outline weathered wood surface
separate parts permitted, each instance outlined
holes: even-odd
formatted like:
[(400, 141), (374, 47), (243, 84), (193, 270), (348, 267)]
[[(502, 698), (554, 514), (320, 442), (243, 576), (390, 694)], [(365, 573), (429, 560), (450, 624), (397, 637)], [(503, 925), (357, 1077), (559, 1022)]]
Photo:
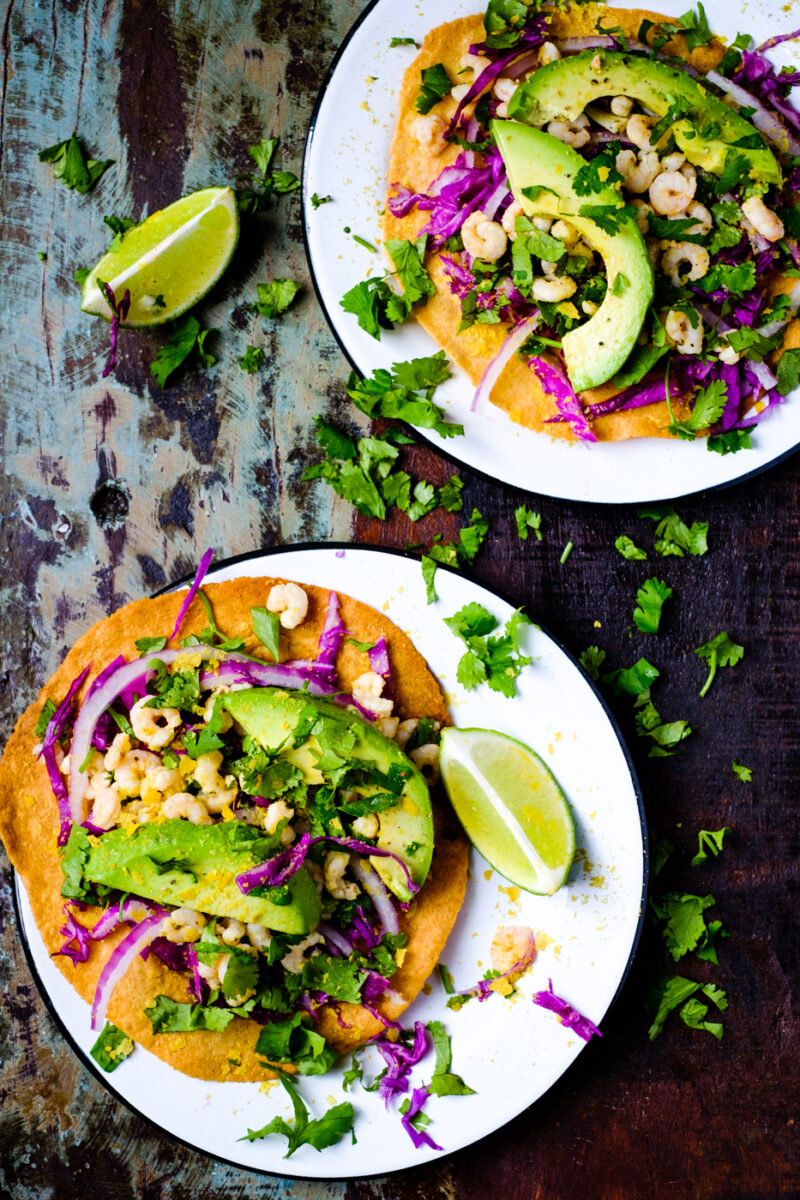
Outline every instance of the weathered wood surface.
[[(800, 463), (794, 458), (752, 483), (677, 505), (687, 519), (709, 519), (711, 552), (704, 558), (624, 564), (612, 547), (620, 531), (652, 546), (652, 527), (629, 509), (601, 509), (540, 500), (545, 542), (518, 541), (512, 513), (523, 496), (464, 471), (466, 511), (476, 504), (491, 520), (491, 535), (474, 574), (528, 609), (576, 652), (592, 641), (609, 650), (609, 665), (625, 664), (644, 652), (664, 670), (659, 707), (666, 717), (688, 717), (696, 730), (683, 756), (651, 761), (633, 735), (628, 705), (617, 706), (641, 773), (651, 827), (676, 843), (664, 886), (713, 893), (731, 938), (722, 945), (720, 966), (679, 964), (683, 974), (714, 979), (730, 993), (722, 1043), (675, 1022), (651, 1045), (642, 1003), (647, 986), (671, 966), (651, 929), (620, 1001), (574, 1069), (540, 1103), (476, 1147), (392, 1179), (327, 1185), (269, 1179), (223, 1166), (176, 1145), (115, 1102), (65, 1045), (30, 978), (15, 929), (7, 861), (2, 872), (0, 978), (0, 1196), (70, 1200), (79, 1195), (155, 1200), (272, 1198), (563, 1198), (747, 1200), (800, 1196), (800, 1168), (795, 1123), (798, 1103), (797, 928), (800, 757), (798, 750)], [(103, 213), (140, 216), (194, 187), (228, 182), (247, 167), (246, 146), (269, 133), (281, 134), (285, 165), (297, 168), (317, 83), (361, 5), (355, 0), (176, 3), (7, 0), (2, 9), (3, 90), (0, 114), (0, 217), (4, 294), (0, 394), (4, 402), (2, 718), (3, 734), (78, 633), (116, 606), (187, 572), (208, 544), (227, 555), (282, 542), (337, 538), (399, 546), (454, 529), (435, 514), (416, 527), (357, 519), (322, 487), (298, 483), (312, 445), (311, 416), (347, 413), (341, 382), (347, 370), (310, 291), (282, 323), (268, 326), (242, 309), (259, 280), (284, 275), (307, 281), (297, 198), (284, 200), (250, 226), (230, 272), (201, 312), (220, 331), (218, 366), (162, 391), (146, 371), (157, 338), (127, 333), (117, 375), (100, 382), (105, 330), (79, 313), (72, 271), (95, 260), (107, 242)], [(35, 153), (76, 128), (94, 154), (118, 160), (93, 194), (83, 198), (56, 184)], [(661, 635), (629, 637), (634, 591), (647, 574), (658, 574), (676, 589)], [(699, 701), (702, 666), (690, 651), (722, 628), (747, 646), (746, 658)], [(721, 859), (703, 868), (689, 867), (698, 828), (724, 825), (735, 831)], [(265, 347), (270, 365), (252, 379), (235, 365), (247, 341)], [(423, 448), (409, 455), (419, 475), (441, 478), (443, 459)], [(738, 782), (729, 768), (732, 758), (753, 767), (753, 785)], [(570, 538), (576, 547), (564, 567), (558, 557)]]

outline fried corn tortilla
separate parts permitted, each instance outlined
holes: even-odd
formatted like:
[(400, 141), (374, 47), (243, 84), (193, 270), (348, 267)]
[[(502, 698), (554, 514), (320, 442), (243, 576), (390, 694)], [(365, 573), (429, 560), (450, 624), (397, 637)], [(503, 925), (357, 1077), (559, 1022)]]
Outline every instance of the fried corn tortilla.
[[(390, 151), (388, 196), (394, 195), (396, 185), (408, 186), (412, 192), (426, 192), (445, 166), (454, 163), (461, 149), (454, 143), (437, 156), (411, 136), (422, 69), (442, 62), (451, 79), (459, 79), (460, 61), (472, 44), (483, 42), (485, 32), (481, 13), (435, 27), (426, 37), (419, 54), (404, 74), (399, 99), (397, 124)], [(438, 253), (426, 256), (426, 266), (437, 292), (414, 312), (420, 324), (476, 385), (508, 335), (508, 325), (476, 324), (458, 334), (461, 312), (459, 299), (451, 290)], [(555, 437), (575, 440), (567, 423), (544, 423), (557, 412), (553, 398), (545, 393), (535, 373), (515, 353), (492, 390), (491, 401), (518, 424)], [(599, 18), (607, 28), (619, 27), (625, 35), (635, 39), (644, 18), (656, 24), (668, 18), (646, 10), (626, 10), (590, 4), (552, 10), (549, 27), (553, 38), (594, 36)], [(599, 441), (616, 441), (638, 437), (669, 437), (666, 429), (671, 419), (665, 401), (642, 408), (605, 414), (592, 420), (592, 429)], [(716, 67), (725, 49), (716, 40), (689, 53), (683, 35), (678, 35), (665, 45), (664, 52), (681, 57), (702, 73)], [(383, 227), (384, 238), (414, 240), (428, 220), (428, 212), (413, 210), (402, 219), (393, 215), (387, 203)], [(608, 383), (582, 394), (588, 404), (605, 400), (616, 392)], [(800, 346), (800, 320), (792, 321), (782, 349)], [(457, 102), (448, 97), (435, 109), (447, 122), (455, 111)], [(789, 291), (792, 281), (778, 281), (773, 291)], [(676, 418), (683, 415), (680, 403), (672, 400)]]
[[(61, 702), (70, 683), (89, 662), (93, 669), (78, 699), (84, 698), (92, 677), (117, 655), (138, 658), (135, 640), (171, 631), (185, 592), (132, 602), (90, 629), (74, 646), (63, 663), (17, 724), (0, 762), (0, 832), (13, 865), (25, 885), (39, 931), (51, 955), (63, 944), (62, 875), (57, 840), (59, 812), (43, 763), (34, 757), (34, 729), (45, 699)], [(107, 1018), (138, 1043), (185, 1074), (208, 1080), (261, 1081), (274, 1076), (253, 1053), (261, 1026), (252, 1019), (235, 1018), (224, 1031), (155, 1034), (143, 1010), (159, 993), (179, 1001), (187, 1001), (186, 978), (150, 954), (146, 960), (138, 957), (112, 993)], [(464, 898), (469, 846), (452, 813), (434, 798), (436, 846), (428, 879), (400, 922), (409, 939), (404, 961), (390, 983), (402, 1001), (383, 998), (375, 1007), (394, 1020), (416, 996), (437, 961)], [(427, 716), (449, 725), (449, 716), (437, 682), (408, 637), (379, 612), (340, 593), (341, 611), (346, 630), (357, 640), (372, 643), (385, 636), (391, 663), (396, 715), (402, 718)], [(263, 605), (271, 586), (284, 580), (247, 578), (204, 586), (218, 623), (228, 637), (243, 637), (247, 654), (264, 653), (252, 632), (251, 607)], [(322, 1009), (317, 1028), (338, 1051), (351, 1050), (384, 1028), (364, 1007), (340, 1004), (341, 1022), (331, 1008)], [(328, 591), (303, 584), (309, 599), (309, 614), (299, 627), (282, 633), (282, 658), (314, 658), (325, 618)], [(124, 924), (102, 941), (93, 942), (88, 962), (75, 964), (58, 954), (53, 960), (84, 999), (91, 1002), (102, 967), (130, 927)], [(364, 669), (364, 654), (344, 641), (337, 660), (338, 677), (345, 690)], [(181, 628), (181, 637), (201, 632), (207, 622), (200, 604), (194, 602)], [(91, 927), (103, 911), (94, 907), (79, 915), (82, 923)]]

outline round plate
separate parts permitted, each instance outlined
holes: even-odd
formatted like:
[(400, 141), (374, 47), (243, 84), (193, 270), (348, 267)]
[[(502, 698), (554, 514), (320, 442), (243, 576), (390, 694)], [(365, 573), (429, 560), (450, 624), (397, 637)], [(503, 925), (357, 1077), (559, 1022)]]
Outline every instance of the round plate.
[[(336, 338), (351, 363), (363, 376), (397, 361), (432, 354), (439, 348), (415, 321), (373, 340), (339, 304), (343, 293), (366, 277), (383, 274), (388, 268), (383, 252), (372, 253), (354, 240), (353, 234), (379, 246), (391, 139), (397, 116), (397, 98), (403, 73), (416, 54), (414, 46), (388, 48), (391, 37), (412, 37), (419, 43), (435, 25), (478, 11), (476, 0), (425, 0), (424, 5), (397, 6), (396, 0), (375, 0), (350, 32), (322, 88), (310, 129), (303, 170), (304, 223), (307, 251), (318, 296)], [(796, 450), (800, 442), (800, 391), (796, 391), (753, 435), (754, 448), (725, 456), (708, 452), (704, 442), (641, 438), (617, 443), (588, 444), (567, 442), (520, 427), (487, 401), (477, 413), (469, 411), (475, 387), (458, 367), (453, 378), (437, 389), (436, 398), (451, 420), (464, 424), (465, 436), (444, 441), (433, 433), (423, 435), (440, 450), (489, 476), (529, 491), (565, 499), (606, 503), (649, 502), (730, 484), (756, 473)], [(743, 25), (758, 43), (791, 26), (791, 16), (783, 12), (776, 24), (775, 0), (750, 0), (743, 14), (724, 0), (709, 0), (705, 5), (711, 28), (732, 40)], [(798, 45), (789, 42), (771, 52), (776, 64), (800, 65)], [(674, 18), (686, 10), (687, 0), (660, 0), (654, 8)], [(333, 201), (315, 209), (310, 197), (332, 195)]]
[[(281, 550), (224, 563), (211, 570), (209, 580), (272, 574), (339, 590), (378, 607), (409, 634), (441, 682), (456, 725), (497, 728), (527, 743), (541, 754), (564, 789), (575, 819), (578, 853), (567, 884), (551, 898), (520, 893), (473, 852), (466, 900), (442, 957), (459, 989), (473, 985), (489, 966), (489, 944), (498, 925), (528, 925), (536, 931), (540, 952), (511, 1002), (496, 994), (483, 1004), (473, 999), (458, 1013), (446, 1009), (446, 996), (436, 972), (402, 1021), (442, 1019), (452, 1037), (453, 1068), (476, 1092), (475, 1096), (431, 1098), (426, 1108), (432, 1120), (430, 1132), (446, 1154), (471, 1143), (509, 1121), (545, 1093), (577, 1057), (585, 1043), (529, 999), (552, 979), (555, 991), (599, 1024), (626, 975), (639, 936), (646, 879), (646, 834), (638, 786), (625, 746), (601, 698), (571, 656), (543, 630), (528, 628), (525, 649), (534, 662), (519, 675), (517, 698), (507, 699), (483, 686), (467, 694), (455, 680), (462, 644), (441, 622), (468, 602), (482, 603), (503, 623), (513, 614), (511, 606), (490, 591), (445, 568), (437, 573), (438, 602), (428, 607), (418, 562), (390, 552), (330, 546)], [(402, 1129), (398, 1112), (356, 1085), (348, 1096), (342, 1091), (343, 1066), (325, 1076), (298, 1080), (312, 1116), (321, 1116), (330, 1105), (349, 1098), (357, 1109), (355, 1146), (348, 1138), (321, 1153), (303, 1146), (286, 1165), (284, 1138), (274, 1136), (252, 1143), (238, 1141), (248, 1128), (259, 1129), (277, 1115), (292, 1118), (288, 1096), (278, 1085), (264, 1094), (256, 1083), (210, 1083), (185, 1076), (140, 1047), (111, 1076), (97, 1075), (112, 1093), (163, 1130), (195, 1148), (250, 1169), (315, 1178), (352, 1178), (398, 1170), (440, 1157), (430, 1149), (416, 1150)], [(52, 962), (34, 923), (26, 895), (20, 886), (21, 922), (41, 989), (82, 1058), (98, 1073), (88, 1052), (96, 1037), (89, 1027), (89, 1009)], [(414, 1069), (413, 1087), (431, 1078), (431, 1053)]]

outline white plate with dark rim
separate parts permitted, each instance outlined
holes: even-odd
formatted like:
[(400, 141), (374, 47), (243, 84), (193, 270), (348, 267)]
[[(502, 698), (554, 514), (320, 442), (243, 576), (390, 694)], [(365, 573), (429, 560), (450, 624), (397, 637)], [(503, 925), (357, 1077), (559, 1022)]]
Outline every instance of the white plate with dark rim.
[[(391, 140), (397, 114), (397, 98), (403, 73), (416, 54), (414, 47), (388, 48), (392, 36), (412, 37), (421, 43), (426, 33), (437, 24), (483, 10), (475, 0), (429, 0), (401, 7), (393, 0), (372, 0), (345, 40), (323, 84), (311, 122), (303, 166), (304, 235), (312, 276), (320, 302), (339, 346), (355, 368), (364, 375), (395, 362), (433, 353), (439, 348), (415, 321), (373, 340), (338, 303), (345, 291), (368, 276), (382, 274), (388, 269), (383, 252), (373, 254), (353, 240), (353, 233), (379, 246)], [(448, 456), (507, 484), (555, 498), (603, 503), (640, 503), (666, 499), (731, 484), (757, 474), (800, 447), (800, 389), (756, 429), (753, 449), (723, 456), (708, 452), (702, 439), (692, 444), (670, 439), (638, 439), (614, 444), (575, 444), (521, 428), (489, 402), (476, 413), (469, 411), (475, 387), (458, 367), (453, 378), (436, 390), (436, 401), (444, 407), (449, 419), (464, 424), (465, 436), (445, 440), (430, 431), (420, 435)], [(705, 6), (712, 30), (732, 40), (741, 28), (760, 42), (791, 26), (788, 12), (778, 21), (774, 0), (751, 0), (741, 9), (722, 0), (707, 0)], [(776, 65), (800, 66), (800, 46), (789, 42), (770, 52)], [(659, 0), (653, 7), (667, 16), (678, 16), (687, 9), (687, 0)], [(314, 193), (334, 199), (315, 210), (310, 200)]]
[[(490, 941), (498, 925), (522, 924), (541, 932), (539, 953), (512, 1002), (495, 995), (481, 1005), (474, 999), (458, 1012), (450, 1011), (436, 971), (402, 1021), (443, 1019), (452, 1037), (453, 1067), (476, 1092), (474, 1096), (430, 1099), (431, 1133), (446, 1154), (470, 1144), (508, 1122), (544, 1094), (577, 1058), (585, 1043), (529, 998), (549, 985), (595, 1022), (600, 1024), (627, 974), (640, 934), (647, 877), (647, 845), (641, 795), (628, 753), (602, 698), (569, 654), (547, 633), (531, 626), (524, 638), (534, 662), (519, 677), (514, 701), (481, 687), (467, 694), (455, 680), (462, 645), (441, 620), (472, 600), (483, 604), (503, 623), (514, 609), (492, 592), (445, 568), (437, 572), (438, 603), (428, 607), (418, 563), (395, 552), (328, 545), (261, 552), (225, 561), (211, 569), (209, 580), (273, 574), (345, 592), (380, 608), (410, 636), (443, 686), (456, 725), (497, 728), (538, 749), (566, 792), (575, 819), (578, 854), (567, 884), (552, 897), (536, 897), (513, 888), (473, 851), (467, 897), (442, 957), (459, 989), (472, 985), (487, 970)], [(274, 1136), (252, 1143), (238, 1141), (249, 1128), (260, 1128), (276, 1115), (292, 1117), (288, 1097), (278, 1086), (264, 1094), (256, 1083), (210, 1083), (185, 1076), (140, 1047), (111, 1076), (100, 1073), (88, 1053), (96, 1037), (89, 1028), (89, 1008), (51, 961), (34, 923), (26, 894), (18, 882), (18, 906), (24, 944), (42, 993), (78, 1054), (117, 1098), (179, 1141), (239, 1167), (295, 1177), (338, 1179), (383, 1174), (428, 1162), (443, 1155), (426, 1148), (416, 1151), (401, 1126), (398, 1112), (356, 1085), (351, 1094), (342, 1091), (342, 1074), (350, 1059), (324, 1077), (300, 1078), (299, 1087), (313, 1117), (322, 1115), (330, 1105), (349, 1098), (357, 1109), (355, 1146), (349, 1137), (321, 1154), (305, 1146), (286, 1162), (284, 1138)], [(431, 1078), (431, 1053), (414, 1069), (413, 1087)]]

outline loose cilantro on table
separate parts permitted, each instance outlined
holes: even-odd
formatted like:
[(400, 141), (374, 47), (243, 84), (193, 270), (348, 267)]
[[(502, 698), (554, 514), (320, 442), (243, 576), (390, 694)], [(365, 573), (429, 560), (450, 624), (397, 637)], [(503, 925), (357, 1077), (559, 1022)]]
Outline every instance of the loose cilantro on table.
[(615, 547), (624, 559), (630, 561), (646, 560), (647, 556), (646, 552), (635, 545), (632, 539), (627, 535), (620, 535), (615, 541)]
[(684, 556), (685, 551), (694, 556), (704, 555), (708, 548), (707, 541), (708, 523), (694, 522), (689, 528), (670, 505), (657, 505), (637, 512), (640, 518), (651, 519), (656, 522), (656, 533), (655, 551), (662, 556)]
[(691, 727), (685, 719), (663, 722), (660, 714), (652, 701), (649, 687), (641, 691), (635, 700), (635, 724), (638, 737), (651, 739), (652, 743), (649, 752), (649, 757), (669, 757), (676, 753), (680, 743), (692, 733)]
[(199, 320), (189, 313), (175, 324), (172, 336), (161, 348), (157, 356), (150, 365), (150, 371), (161, 387), (166, 386), (168, 378), (191, 357), (199, 361), (202, 366), (212, 366), (217, 361), (215, 356), (205, 349), (205, 342), (208, 336), (218, 331), (211, 329), (202, 329)]
[(657, 919), (663, 923), (661, 931), (666, 947), (675, 961), (694, 951), (701, 960), (719, 963), (715, 941), (729, 936), (719, 919), (707, 922), (704, 913), (717, 903), (712, 895), (700, 896), (687, 893), (667, 893), (650, 899), (650, 907)]
[(272, 319), (280, 315), (288, 309), (301, 289), (301, 285), (295, 281), (290, 279), (280, 278), (265, 284), (257, 284), (258, 300), (245, 306), (249, 311), (256, 312), (267, 318)]
[(284, 1157), (288, 1158), (303, 1145), (309, 1145), (320, 1151), (336, 1144), (348, 1133), (353, 1134), (355, 1111), (352, 1104), (345, 1102), (331, 1107), (321, 1118), (309, 1119), (309, 1112), (296, 1087), (287, 1075), (281, 1073), (279, 1077), (282, 1085), (290, 1097), (294, 1112), (294, 1125), (290, 1124), (281, 1117), (275, 1117), (260, 1130), (248, 1130), (246, 1136), (239, 1140), (252, 1142), (274, 1133), (287, 1137), (287, 1151)]
[(731, 832), (730, 827), (725, 826), (716, 831), (701, 829), (698, 833), (698, 851), (691, 860), (691, 865), (698, 865), (706, 861), (711, 857), (716, 857), (721, 853), (725, 835)]
[(706, 695), (715, 677), (718, 667), (724, 667), (736, 665), (744, 655), (744, 647), (732, 641), (727, 633), (723, 631), (710, 641), (695, 650), (695, 654), (709, 664), (708, 676), (699, 694), (702, 698)]
[(112, 215), (105, 215), (103, 218), (104, 223), (110, 228), (115, 235), (108, 247), (108, 252), (114, 252), (121, 247), (125, 233), (136, 226), (137, 222), (134, 219), (122, 218)]
[(580, 664), (592, 680), (596, 682), (600, 679), (600, 670), (607, 656), (605, 651), (594, 645), (590, 645), (583, 650), (579, 656), (578, 660)]
[(110, 1022), (106, 1022), (105, 1027), (90, 1050), (90, 1054), (102, 1069), (108, 1073), (112, 1072), (133, 1052), (135, 1045), (131, 1038)]
[(752, 781), (752, 770), (748, 767), (733, 760), (732, 765), (732, 769), (734, 773), (742, 782), (749, 783)]
[(420, 90), (415, 102), (415, 106), (418, 113), (425, 115), (440, 101), (451, 92), (452, 85), (446, 69), (441, 62), (421, 70), (421, 83)]
[(518, 536), (522, 540), (527, 540), (529, 530), (532, 530), (537, 540), (542, 542), (543, 536), (541, 529), (541, 514), (528, 509), (523, 505), (515, 509), (515, 516)]
[(559, 560), (560, 565), (564, 565), (572, 552), (574, 548), (574, 542), (570, 540), (566, 543)]
[(435, 542), (422, 557), (421, 562), (422, 575), (426, 586), (427, 604), (434, 603), (437, 598), (434, 581), (437, 567), (440, 563), (459, 569), (464, 565), (471, 563), (477, 554), (488, 531), (488, 524), (478, 509), (474, 507), (469, 525), (460, 530), (458, 542), (440, 544)]
[(445, 624), (467, 645), (467, 650), (460, 660), (457, 669), (457, 679), (468, 691), (485, 681), (491, 689), (511, 699), (515, 694), (515, 681), (522, 669), (533, 660), (520, 654), (518, 640), (519, 627), (533, 623), (521, 610), (517, 610), (505, 624), (503, 635), (488, 637), (498, 625), (497, 619), (483, 606), (476, 602), (470, 602), (450, 618), (444, 618)]
[(729, 1005), (724, 991), (713, 984), (705, 984), (676, 976), (671, 978), (663, 977), (648, 995), (648, 1006), (652, 1022), (648, 1034), (651, 1041), (662, 1032), (665, 1020), (670, 1013), (683, 1004), (680, 1015), (689, 1027), (703, 1029), (712, 1033), (718, 1040), (722, 1035), (722, 1027), (720, 1023), (702, 1022), (708, 1007), (701, 1004), (692, 1005), (691, 998), (699, 992), (712, 1001), (723, 1012)]
[(237, 203), (241, 213), (255, 213), (261, 211), (267, 207), (273, 195), (293, 192), (300, 187), (300, 181), (294, 173), (287, 171), (275, 171), (270, 169), (275, 152), (279, 142), (277, 138), (264, 139), (248, 148), (248, 153), (255, 163), (259, 173), (258, 175), (242, 175), (239, 179), (256, 185), (252, 187), (237, 188)]
[(242, 370), (249, 374), (253, 374), (260, 370), (266, 360), (264, 349), (247, 344), (245, 353), (239, 360), (239, 365)]
[(462, 496), (463, 486), (463, 482), (457, 475), (451, 475), (439, 491), (439, 503), (446, 511), (453, 512), (460, 512), (463, 507), (463, 500)]
[(620, 668), (606, 674), (602, 678), (603, 682), (610, 686), (615, 695), (627, 694), (636, 697), (647, 691), (652, 683), (659, 677), (661, 671), (641, 656), (631, 668)]
[(74, 132), (70, 138), (42, 150), (38, 153), (39, 162), (53, 163), (55, 179), (60, 179), (69, 189), (85, 194), (93, 187), (107, 170), (113, 165), (115, 160), (88, 160), (77, 136)]
[(637, 592), (637, 605), (634, 611), (633, 618), (637, 627), (641, 632), (652, 633), (658, 632), (663, 604), (672, 594), (672, 588), (662, 581), (655, 578), (648, 578)]

